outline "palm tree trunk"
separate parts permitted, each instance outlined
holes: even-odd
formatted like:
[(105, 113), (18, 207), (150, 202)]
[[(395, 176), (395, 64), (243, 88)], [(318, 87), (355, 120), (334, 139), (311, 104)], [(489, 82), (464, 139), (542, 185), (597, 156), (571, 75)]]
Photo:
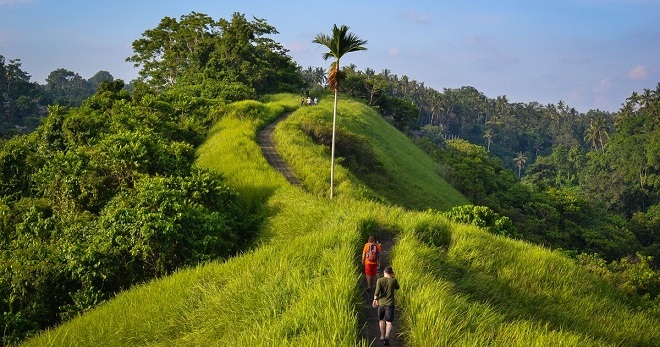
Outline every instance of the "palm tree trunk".
[(330, 181), (331, 179), (330, 186), (330, 199), (332, 199), (334, 195), (334, 172), (335, 144), (336, 122), (338, 102), (338, 86), (336, 84), (334, 94), (334, 99), (333, 122), (332, 134), (331, 153), (331, 173)]

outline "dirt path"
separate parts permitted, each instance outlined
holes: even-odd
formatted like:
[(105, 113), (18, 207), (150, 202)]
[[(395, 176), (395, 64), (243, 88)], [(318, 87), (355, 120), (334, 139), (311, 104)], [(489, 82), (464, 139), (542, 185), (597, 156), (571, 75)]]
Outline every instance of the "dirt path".
[(280, 122), (288, 117), (291, 113), (287, 113), (272, 123), (271, 123), (259, 131), (257, 137), (257, 141), (267, 162), (284, 176), (292, 185), (302, 187), (301, 183), (297, 178), (291, 169), (276, 150), (274, 141), (273, 132), (276, 125)]
[[(378, 339), (380, 338), (379, 321), (377, 315), (377, 310), (371, 306), (374, 292), (369, 292), (363, 291), (362, 302), (361, 306), (362, 310), (360, 325), (364, 327), (362, 331), (362, 338), (366, 340), (373, 346), (381, 346), (384, 344)], [(390, 265), (389, 253), (393, 245), (393, 241), (390, 235), (386, 234), (376, 235), (379, 242), (381, 242), (381, 269), (378, 276), (382, 278), (382, 271), (386, 266)], [(395, 312), (394, 327), (391, 333), (388, 345), (398, 347), (403, 346), (402, 342), (398, 337), (400, 325), (398, 323), (400, 319), (398, 308)], [(366, 281), (363, 274), (361, 283), (362, 287), (366, 289)]]
[[(291, 113), (287, 113), (259, 131), (257, 137), (257, 141), (268, 163), (284, 176), (292, 185), (298, 186), (304, 188), (291, 169), (276, 150), (273, 135), (273, 131), (277, 124), (288, 117)], [(379, 346), (383, 345), (379, 339), (380, 335), (379, 322), (377, 315), (377, 310), (371, 306), (373, 297), (373, 290), (370, 292), (363, 291), (360, 316), (360, 326), (363, 327), (361, 336), (373, 346)], [(378, 277), (382, 276), (382, 269), (389, 264), (389, 252), (393, 244), (392, 236), (385, 234), (377, 235), (382, 250), (381, 257), (381, 270)], [(389, 345), (394, 347), (403, 346), (398, 336), (398, 309), (395, 314), (394, 328), (390, 335)], [(363, 274), (361, 281), (362, 288), (366, 288), (366, 282)]]

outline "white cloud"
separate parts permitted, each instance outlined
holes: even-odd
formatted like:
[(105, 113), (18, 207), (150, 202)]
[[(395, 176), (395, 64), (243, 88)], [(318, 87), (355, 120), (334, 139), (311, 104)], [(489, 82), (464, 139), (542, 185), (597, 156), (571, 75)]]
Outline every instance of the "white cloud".
[(644, 65), (637, 65), (629, 71), (628, 75), (629, 79), (633, 80), (634, 81), (639, 81), (644, 80), (648, 78), (649, 74), (648, 68)]
[(594, 99), (593, 106), (597, 109), (605, 109), (609, 106), (612, 106), (610, 105), (610, 101), (607, 97), (603, 96), (598, 96)]
[(397, 56), (399, 55), (400, 51), (398, 47), (391, 47), (387, 52), (388, 55), (392, 57)]
[(428, 23), (431, 21), (431, 17), (427, 14), (423, 13), (418, 13), (414, 11), (410, 10), (404, 12), (402, 16), (405, 20), (412, 22), (419, 23)]
[(463, 38), (463, 43), (470, 47), (474, 47), (480, 50), (485, 51), (491, 51), (489, 52), (497, 51), (497, 47), (492, 41), (491, 39), (481, 36), (470, 36)]
[(605, 78), (600, 81), (594, 85), (592, 86), (592, 90), (596, 93), (600, 94), (605, 92), (606, 91), (610, 88), (612, 84), (610, 79), (609, 78)]
[(577, 102), (581, 102), (583, 99), (584, 93), (583, 88), (579, 87), (573, 87), (570, 91), (567, 98), (569, 102), (573, 103)]

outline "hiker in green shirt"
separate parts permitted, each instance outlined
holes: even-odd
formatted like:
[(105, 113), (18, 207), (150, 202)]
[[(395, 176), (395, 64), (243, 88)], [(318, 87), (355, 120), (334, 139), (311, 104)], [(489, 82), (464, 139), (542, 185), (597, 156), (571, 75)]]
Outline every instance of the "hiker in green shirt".
[(387, 346), (389, 343), (389, 338), (392, 328), (395, 307), (394, 302), (394, 297), (395, 291), (399, 289), (399, 285), (391, 265), (384, 268), (384, 277), (379, 278), (376, 283), (374, 297), (372, 305), (374, 308), (378, 308), (379, 325), (381, 334), (380, 340)]

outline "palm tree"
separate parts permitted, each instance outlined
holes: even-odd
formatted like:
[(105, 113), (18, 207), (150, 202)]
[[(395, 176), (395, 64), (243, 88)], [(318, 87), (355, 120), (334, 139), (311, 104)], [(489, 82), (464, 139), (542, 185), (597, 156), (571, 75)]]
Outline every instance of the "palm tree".
[(506, 95), (496, 97), (496, 110), (495, 114), (491, 116), (491, 123), (496, 124), (506, 123), (509, 122), (508, 115), (509, 117), (509, 104)]
[(589, 127), (585, 136), (585, 140), (590, 141), (594, 150), (598, 150), (598, 144), (600, 144), (600, 150), (604, 153), (605, 140), (609, 138), (607, 131), (607, 126), (604, 119), (601, 117), (591, 120)]
[(522, 152), (518, 152), (517, 156), (513, 160), (518, 168), (518, 177), (520, 180), (521, 175), (521, 171), (525, 164), (527, 159)]
[[(618, 127), (621, 122), (626, 119), (632, 116), (635, 112), (636, 108), (635, 103), (630, 99), (632, 98), (628, 98), (625, 103), (623, 103), (621, 108), (616, 115), (614, 120), (615, 122), (615, 126), (617, 126)], [(634, 91), (633, 94), (637, 94)]]
[(648, 107), (652, 101), (653, 97), (653, 94), (651, 90), (645, 87), (644, 92), (640, 97), (640, 106), (643, 107)]
[(316, 67), (314, 71), (314, 79), (315, 83), (319, 86), (324, 86), (326, 83), (327, 79), (325, 70), (321, 67)]
[(300, 71), (300, 75), (301, 74), (306, 85), (306, 88), (311, 88), (314, 84), (314, 80), (315, 76), (314, 75), (314, 71), (313, 67), (309, 66), (307, 69), (303, 70)]
[(492, 131), (491, 129), (487, 129), (485, 132), (484, 137), (486, 139), (487, 147), (487, 152), (490, 152), (490, 146), (492, 142), (493, 136)]
[(332, 133), (331, 160), (331, 171), (330, 194), (330, 199), (332, 199), (334, 194), (334, 164), (337, 105), (339, 81), (338, 76), (340, 69), (340, 59), (347, 53), (367, 49), (363, 46), (368, 42), (366, 40), (362, 40), (352, 33), (348, 33), (349, 27), (345, 25), (339, 27), (335, 24), (332, 29), (332, 36), (324, 34), (317, 34), (313, 42), (327, 47), (330, 50), (322, 55), (323, 59), (326, 60), (332, 57), (336, 60), (331, 64), (328, 75), (328, 85), (334, 92), (333, 128)]

